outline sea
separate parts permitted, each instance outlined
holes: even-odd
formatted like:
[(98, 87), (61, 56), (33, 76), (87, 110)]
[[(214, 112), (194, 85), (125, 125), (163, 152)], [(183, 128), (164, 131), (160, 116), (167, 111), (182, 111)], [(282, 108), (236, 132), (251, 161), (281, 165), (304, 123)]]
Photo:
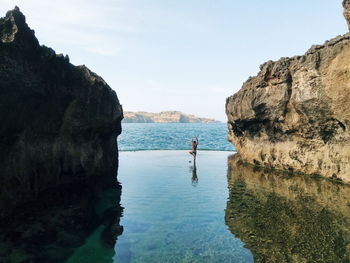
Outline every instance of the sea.
[(197, 137), (199, 141), (198, 150), (227, 151), (235, 151), (234, 147), (227, 139), (227, 123), (122, 123), (122, 133), (118, 138), (118, 145), (119, 151), (133, 151), (156, 150), (184, 150), (191, 149), (191, 142), (192, 138)]

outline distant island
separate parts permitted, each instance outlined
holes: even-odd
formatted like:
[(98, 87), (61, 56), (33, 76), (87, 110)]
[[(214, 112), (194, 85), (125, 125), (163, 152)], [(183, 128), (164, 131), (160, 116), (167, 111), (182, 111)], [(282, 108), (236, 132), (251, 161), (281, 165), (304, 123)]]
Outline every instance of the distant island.
[(177, 111), (163, 111), (158, 113), (144, 112), (134, 112), (124, 111), (124, 117), (123, 122), (126, 123), (219, 123), (221, 122), (213, 119), (197, 117), (193, 115), (187, 114)]

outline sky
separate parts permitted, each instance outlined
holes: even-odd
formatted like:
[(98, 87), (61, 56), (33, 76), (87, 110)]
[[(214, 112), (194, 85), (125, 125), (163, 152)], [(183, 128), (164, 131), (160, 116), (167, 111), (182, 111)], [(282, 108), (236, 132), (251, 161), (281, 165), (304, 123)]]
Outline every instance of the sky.
[(32, 0), (0, 0), (0, 17), (5, 16), (6, 12), (17, 5), (24, 14), (29, 25), (34, 31), (40, 43), (53, 48), (57, 53), (68, 54), (73, 65), (85, 65), (102, 77), (116, 93), (125, 111), (142, 111), (157, 112), (167, 110), (176, 110), (203, 117), (226, 121), (225, 108), (226, 98), (238, 91), (248, 78), (257, 74), (260, 65), (269, 60), (277, 60), (281, 57), (302, 55), (314, 44), (321, 44), (335, 36), (345, 34), (348, 30), (342, 11), (341, 0), (251, 0), (247, 1), (229, 0), (68, 0), (53, 1)]

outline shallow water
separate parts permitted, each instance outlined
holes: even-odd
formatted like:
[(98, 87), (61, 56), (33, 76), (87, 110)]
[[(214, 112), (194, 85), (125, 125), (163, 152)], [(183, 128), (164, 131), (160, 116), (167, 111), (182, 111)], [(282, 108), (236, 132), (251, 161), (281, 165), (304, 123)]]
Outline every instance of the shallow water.
[[(325, 179), (295, 175), (242, 164), (238, 155), (232, 155), (228, 152), (199, 151), (195, 170), (191, 155), (186, 151), (138, 151), (136, 152), (121, 152), (118, 178), (122, 185), (121, 203), (124, 208), (124, 213), (120, 223), (124, 228), (123, 234), (108, 235), (107, 243), (103, 236), (104, 229), (112, 230), (119, 226), (119, 217), (114, 213), (103, 213), (110, 223), (105, 220), (87, 238), (82, 246), (73, 248), (74, 252), (67, 262), (81, 263), (142, 262), (285, 262), (350, 262), (350, 186)], [(106, 196), (96, 211), (105, 211), (115, 197), (115, 205), (119, 205), (119, 198), (112, 193)]]
[(225, 224), (225, 211), (228, 194), (227, 185), (227, 157), (231, 154), (227, 152), (199, 152), (195, 171), (193, 164), (188, 162), (193, 158), (185, 151), (149, 151), (145, 152), (120, 152), (120, 164), (118, 178), (123, 187), (121, 203), (124, 208), (124, 215), (120, 223), (124, 226), (123, 235), (118, 239), (115, 250), (116, 254), (114, 258), (114, 262), (253, 262), (253, 257), (249, 250), (243, 247), (243, 243), (232, 235)]
[(203, 150), (235, 151), (235, 149), (232, 144), (227, 141), (227, 123), (160, 123), (122, 123), (123, 132), (118, 138), (118, 147), (120, 151), (156, 150), (184, 150), (191, 147), (191, 139), (195, 136), (199, 138), (199, 142), (198, 149)]

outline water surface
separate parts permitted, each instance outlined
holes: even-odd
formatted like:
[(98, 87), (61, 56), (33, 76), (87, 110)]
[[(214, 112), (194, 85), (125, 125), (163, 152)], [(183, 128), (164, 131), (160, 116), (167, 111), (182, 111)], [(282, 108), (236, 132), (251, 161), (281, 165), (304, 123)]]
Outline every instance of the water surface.
[(139, 152), (120, 152), (120, 164), (118, 178), (123, 187), (121, 203), (124, 208), (124, 215), (120, 223), (124, 226), (123, 235), (117, 240), (115, 262), (253, 262), (253, 257), (249, 250), (245, 248), (243, 243), (232, 235), (225, 224), (225, 211), (228, 194), (227, 185), (227, 157), (231, 154), (227, 152), (199, 152), (195, 171), (191, 156), (185, 151), (143, 151)]
[[(137, 151), (137, 152), (120, 152), (120, 165), (118, 178), (122, 185), (121, 203), (124, 208), (124, 213), (120, 223), (124, 228), (123, 234), (117, 238), (115, 247), (108, 247), (101, 237), (101, 230), (106, 227), (106, 222), (95, 229), (82, 246), (74, 249), (74, 254), (68, 262), (101, 263), (122, 262), (282, 262), (306, 263), (311, 262), (350, 262), (350, 186), (325, 179), (295, 175), (242, 164), (238, 155), (232, 155), (228, 152), (199, 151), (196, 169), (187, 151)], [(115, 229), (112, 224), (108, 229)]]

